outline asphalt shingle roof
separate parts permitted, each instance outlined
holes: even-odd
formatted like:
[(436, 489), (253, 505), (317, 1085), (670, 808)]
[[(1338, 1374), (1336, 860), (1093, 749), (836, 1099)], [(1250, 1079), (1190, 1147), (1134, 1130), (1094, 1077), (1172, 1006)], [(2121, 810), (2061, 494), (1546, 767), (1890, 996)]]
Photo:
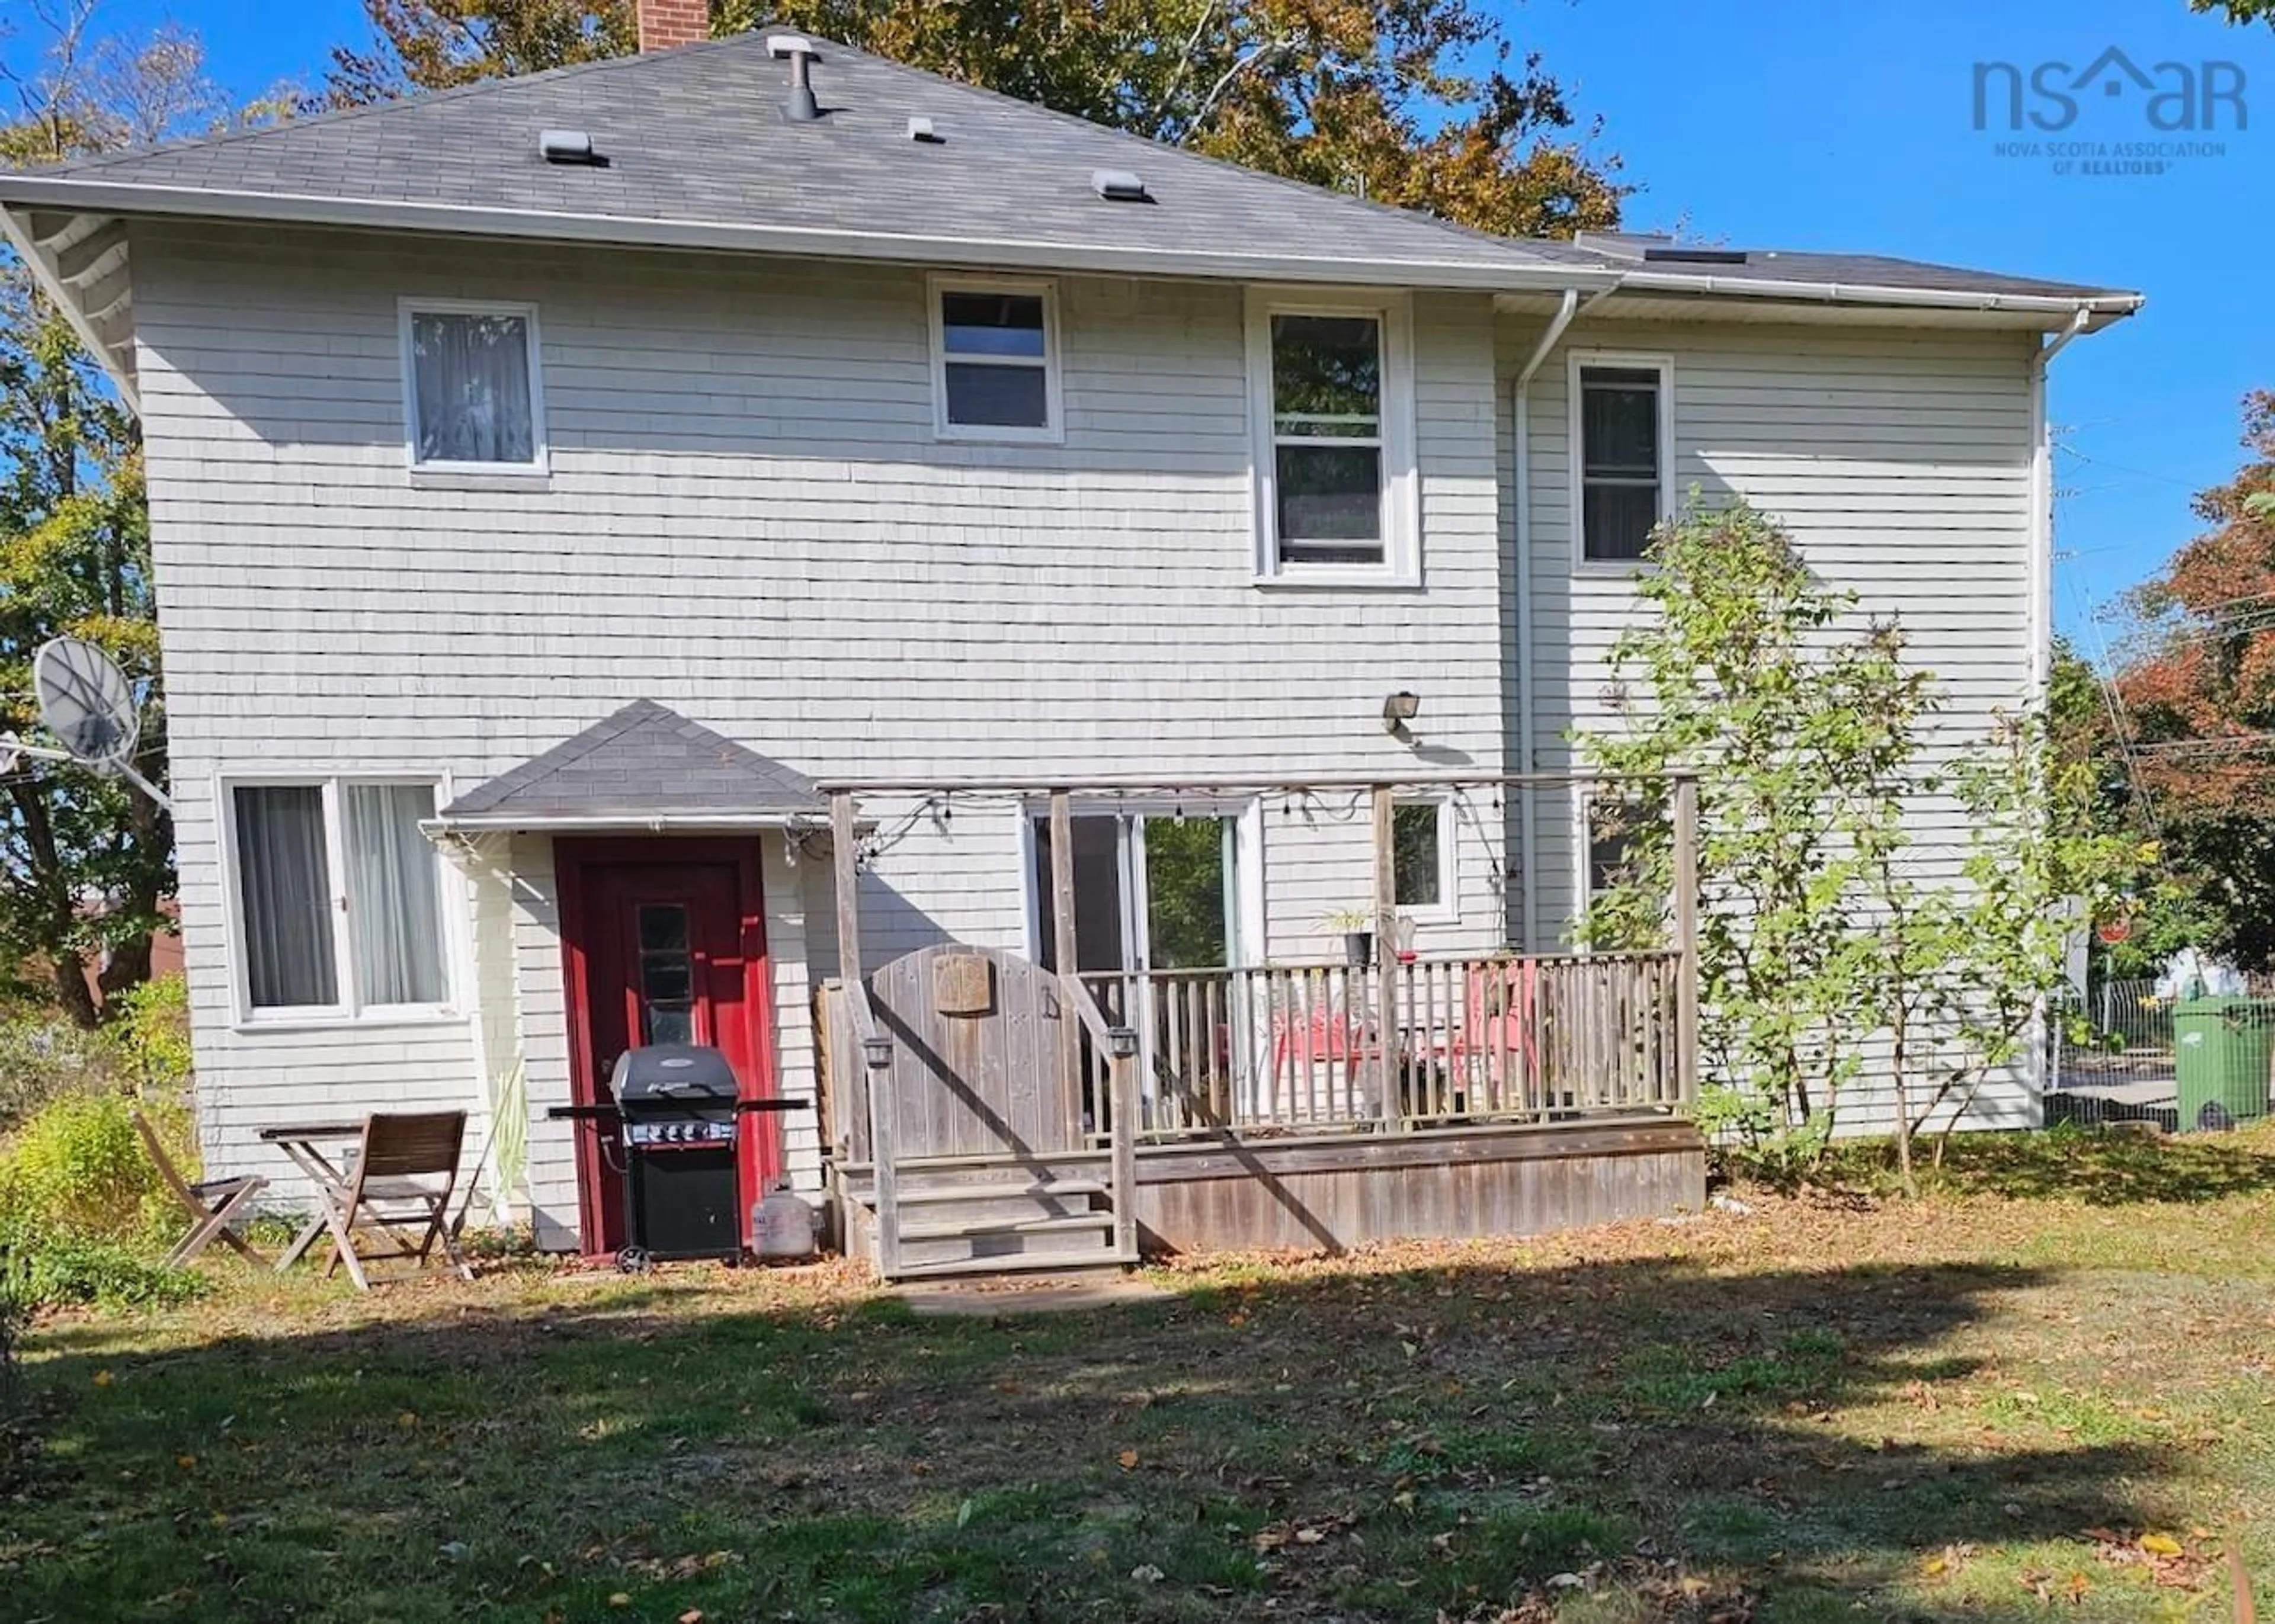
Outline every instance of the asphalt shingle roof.
[(1629, 269), (1687, 276), (1736, 278), (1844, 287), (1975, 292), (2055, 298), (2106, 298), (2116, 290), (1873, 254), (1769, 249), (1732, 249), (1676, 245), (1672, 238), (1636, 234), (1593, 233), (1582, 237), (1579, 246), (1599, 252), (1604, 262)]
[[(45, 178), (271, 196), (510, 211), (627, 223), (742, 223), (776, 230), (1176, 254), (1197, 249), (1258, 260), (1343, 260), (1515, 272), (1601, 265), (1600, 257), (1567, 244), (1501, 238), (1199, 156), (819, 40), (812, 80), (826, 116), (807, 125), (784, 119), (789, 64), (768, 52), (769, 29), (661, 53), (628, 57), (42, 171)], [(550, 164), (538, 155), (540, 131), (556, 127), (589, 132), (607, 167)], [(1098, 169), (1135, 171), (1155, 201), (1107, 202), (1092, 188)], [(930, 118), (937, 143), (911, 140), (911, 117)]]
[[(1666, 239), (1592, 233), (1574, 243), (1500, 238), (1203, 157), (817, 39), (813, 83), (826, 116), (808, 124), (784, 118), (790, 66), (770, 52), (774, 27), (666, 51), (624, 57), (0, 178), (0, 201), (36, 208), (219, 217), (878, 259), (937, 265), (1523, 291), (1604, 288), (1625, 277), (1631, 291), (1918, 306), (2018, 304), (2047, 312), (2090, 298), (2103, 318), (2123, 314), (2140, 301), (2113, 290), (1876, 256), (1757, 251), (1725, 264), (1665, 256)], [(549, 128), (586, 132), (606, 166), (546, 163), (537, 144)], [(1092, 188), (1100, 170), (1135, 172), (1153, 201), (1107, 201)], [(927, 119), (937, 141), (911, 140), (911, 119)]]
[(636, 700), (582, 732), (461, 796), (441, 814), (444, 819), (527, 819), (534, 827), (550, 820), (720, 816), (827, 816), (828, 808), (812, 780), (649, 700)]

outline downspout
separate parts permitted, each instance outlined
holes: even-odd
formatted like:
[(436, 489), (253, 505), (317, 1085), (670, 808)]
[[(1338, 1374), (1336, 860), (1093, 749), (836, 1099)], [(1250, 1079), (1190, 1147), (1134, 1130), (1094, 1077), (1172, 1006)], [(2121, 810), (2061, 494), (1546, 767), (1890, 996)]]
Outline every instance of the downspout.
[(2028, 702), (2035, 706), (2044, 700), (2051, 678), (2052, 524), (2052, 472), (2051, 457), (2051, 427), (2047, 410), (2048, 368), (2052, 359), (2087, 329), (2094, 313), (2088, 305), (2079, 305), (2064, 329), (2038, 347), (2030, 363), (2031, 517), (2029, 606), (2030, 654)]
[[(2029, 397), (2031, 443), (2029, 605), (2029, 670), (2025, 704), (2034, 709), (2046, 704), (2051, 678), (2052, 527), (2053, 482), (2050, 421), (2047, 408), (2048, 366), (2058, 353), (2087, 329), (2094, 312), (2089, 305), (2077, 305), (2067, 325), (2049, 341), (2041, 344), (2030, 360)], [(2043, 998), (2033, 1013), (2027, 1081), (2043, 1126), (2044, 1104), (2050, 1081), (2045, 1008)]]
[[(1519, 723), (1519, 773), (1528, 774), (1536, 770), (1535, 689), (1529, 419), (1529, 389), (1539, 368), (1575, 321), (1620, 289), (1616, 283), (1595, 293), (1583, 308), (1577, 287), (1564, 290), (1558, 310), (1516, 376), (1513, 387), (1513, 497)], [(1523, 887), (1523, 949), (1535, 951), (1538, 938), (1536, 787), (1528, 782), (1519, 786), (1521, 883)]]

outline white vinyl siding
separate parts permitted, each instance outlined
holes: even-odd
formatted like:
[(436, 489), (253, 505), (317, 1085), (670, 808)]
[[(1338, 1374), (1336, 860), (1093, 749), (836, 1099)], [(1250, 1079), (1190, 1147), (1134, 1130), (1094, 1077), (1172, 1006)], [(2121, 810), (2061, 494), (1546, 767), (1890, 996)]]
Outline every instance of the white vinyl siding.
[[(1787, 526), (1810, 570), (1830, 586), (1859, 593), (1861, 615), (1901, 618), (1912, 661), (1932, 670), (1948, 705), (1930, 729), (1937, 751), (1975, 740), (2025, 699), (2031, 667), (2029, 334), (1734, 321), (1724, 325), (1651, 323), (1648, 351), (1667, 368), (1673, 504), (1745, 499)], [(1579, 560), (1572, 400), (1576, 354), (1632, 361), (1637, 327), (1584, 322), (1536, 377), (1531, 392), (1532, 677), (1538, 767), (1552, 773), (1575, 763), (1568, 735), (1608, 725), (1611, 647), (1640, 615), (1634, 564), (1589, 566)], [(1528, 802), (1534, 822), (1540, 948), (1555, 948), (1583, 900), (1589, 873), (1583, 797), (1577, 789), (1510, 797), (1508, 847), (1515, 851)], [(1948, 800), (1922, 798), (1910, 811), (1924, 874), (1957, 877), (1967, 826)], [(1500, 317), (1501, 434), (1508, 458), (1510, 379), (1540, 333), (1539, 319)], [(1842, 1106), (1843, 1132), (1884, 1130), (1889, 1119), (1885, 1074), (1875, 1073)], [(2034, 1107), (2019, 1076), (1985, 1092), (1975, 1120), (2007, 1125), (2028, 1121)], [(1515, 695), (1517, 605), (1512, 598), (1506, 632)], [(1508, 747), (1515, 766), (1517, 719), (1512, 698)], [(1514, 547), (1514, 511), (1504, 507), (1504, 543)], [(1512, 500), (1504, 461), (1503, 502)]]
[[(1416, 298), (1410, 327), (1416, 513), (1431, 556), (1428, 593), (1257, 593), (1243, 290), (1122, 277), (1063, 277), (1056, 287), (1065, 443), (941, 442), (921, 268), (150, 224), (135, 228), (138, 321), (179, 820), (182, 901), (210, 1167), (285, 1174), (257, 1128), (341, 1111), (479, 1101), (518, 1054), (528, 1078), (530, 1177), (548, 1236), (575, 1224), (567, 1132), (542, 1116), (570, 1088), (549, 841), (529, 835), (451, 853), (446, 875), (493, 874), (487, 915), (510, 915), (515, 1007), (505, 1020), (298, 1031), (234, 1024), (213, 775), (334, 772), (349, 740), (360, 772), (445, 775), (462, 792), (644, 695), (816, 777), (1411, 772), (1414, 755), (1380, 729), (1383, 696), (1407, 688), (1425, 695), (1432, 744), (1495, 771), (1502, 729), (1491, 300), (1478, 294)], [(405, 286), (542, 306), (549, 480), (433, 489), (403, 478), (397, 298)], [(949, 937), (1018, 949), (1026, 924), (1016, 817), (959, 800), (944, 823), (926, 816), (863, 877), (867, 963)], [(1367, 900), (1366, 820), (1337, 806), (1266, 816), (1266, 950), (1281, 958), (1341, 952), (1322, 917)], [(805, 988), (835, 964), (827, 863), (785, 861), (775, 837), (763, 842), (782, 1091), (802, 1098), (813, 1084)], [(1466, 872), (1459, 918), (1422, 930), (1430, 950), (1491, 947), (1500, 937), (1492, 864)], [(810, 1117), (784, 1121), (801, 1185), (819, 1187)], [(915, 807), (884, 798), (868, 809), (889, 829)]]

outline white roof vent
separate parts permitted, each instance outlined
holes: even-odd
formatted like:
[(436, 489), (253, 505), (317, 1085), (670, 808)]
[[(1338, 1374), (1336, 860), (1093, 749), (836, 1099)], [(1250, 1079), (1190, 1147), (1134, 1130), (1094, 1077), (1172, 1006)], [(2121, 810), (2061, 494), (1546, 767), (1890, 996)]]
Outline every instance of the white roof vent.
[(933, 120), (929, 117), (911, 116), (907, 121), (907, 132), (909, 140), (918, 144), (945, 144), (945, 137), (936, 132)]
[(777, 58), (803, 55), (812, 56), (817, 54), (812, 41), (805, 36), (786, 34), (770, 36), (767, 44), (770, 55)]
[(1153, 202), (1142, 179), (1132, 171), (1100, 169), (1093, 171), (1091, 179), (1092, 189), (1105, 200), (1129, 202)]
[(539, 150), (543, 160), (550, 164), (605, 167), (608, 160), (596, 151), (592, 136), (587, 132), (563, 129), (541, 130), (539, 140)]

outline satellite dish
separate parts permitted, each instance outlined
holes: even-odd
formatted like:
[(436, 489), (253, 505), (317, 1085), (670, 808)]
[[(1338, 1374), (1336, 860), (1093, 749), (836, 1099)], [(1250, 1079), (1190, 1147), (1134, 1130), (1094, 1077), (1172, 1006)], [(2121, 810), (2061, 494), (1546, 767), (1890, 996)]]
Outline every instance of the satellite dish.
[(39, 649), (34, 661), (34, 687), (42, 720), (72, 758), (102, 774), (125, 779), (170, 812), (171, 802), (131, 765), (140, 736), (139, 713), (132, 686), (117, 664), (99, 647), (80, 638), (55, 638)]

